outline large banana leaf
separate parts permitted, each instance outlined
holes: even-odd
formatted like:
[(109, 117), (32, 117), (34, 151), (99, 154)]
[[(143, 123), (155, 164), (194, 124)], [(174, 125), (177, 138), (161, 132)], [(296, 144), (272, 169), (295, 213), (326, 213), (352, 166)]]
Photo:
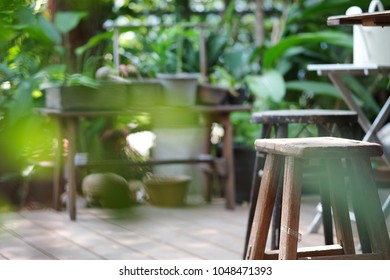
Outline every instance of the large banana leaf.
[(286, 82), (286, 89), (289, 90), (293, 90), (297, 91), (306, 92), (316, 95), (321, 95), (326, 96), (333, 97), (337, 99), (342, 99), (341, 95), (335, 87), (329, 83), (313, 81), (288, 81), (290, 82)]
[(78, 12), (74, 11), (72, 12), (57, 12), (55, 16), (54, 22), (56, 27), (61, 33), (65, 34), (67, 33), (78, 26), (79, 22), (88, 15), (86, 12)]
[(263, 67), (266, 69), (270, 69), (276, 66), (277, 60), (286, 53), (286, 51), (293, 47), (298, 46), (307, 45), (316, 43), (317, 44), (325, 42), (326, 43), (341, 46), (348, 48), (353, 48), (353, 40), (352, 35), (343, 32), (337, 31), (321, 31), (323, 32), (309, 33), (304, 33), (292, 36), (287, 37), (274, 46), (266, 50), (264, 54), (263, 61)]
[(275, 102), (281, 102), (285, 95), (286, 91), (286, 87), (284, 79), (280, 72), (275, 70), (271, 70), (266, 72), (262, 75), (250, 75), (246, 76), (245, 80), (246, 84), (251, 92), (258, 98), (262, 100), (266, 100), (269, 99)]

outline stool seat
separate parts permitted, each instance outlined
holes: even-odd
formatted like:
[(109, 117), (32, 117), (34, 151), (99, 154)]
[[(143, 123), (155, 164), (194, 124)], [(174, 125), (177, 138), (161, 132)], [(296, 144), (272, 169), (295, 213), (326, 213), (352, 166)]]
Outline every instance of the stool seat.
[(258, 112), (253, 113), (251, 119), (252, 123), (273, 124), (279, 124), (302, 123), (310, 124), (327, 123), (352, 123), (356, 122), (358, 117), (356, 112), (347, 110), (338, 110), (316, 109), (300, 109), (296, 110), (274, 110)]
[(312, 137), (308, 138), (286, 138), (264, 139), (259, 139), (255, 141), (255, 147), (257, 151), (268, 153), (275, 153), (281, 155), (299, 157), (338, 157), (336, 158), (362, 156), (373, 157), (380, 156), (384, 153), (381, 145), (374, 143), (366, 142), (355, 140), (333, 137)]
[[(382, 155), (383, 150), (379, 144), (335, 137), (312, 137), (306, 138), (259, 139), (255, 141), (256, 150), (266, 154), (263, 176), (260, 186), (245, 259), (390, 259), (390, 241), (381, 204), (372, 171), (370, 158)], [(337, 244), (298, 248), (298, 242), (300, 238), (299, 227), (303, 162), (312, 159), (320, 160), (321, 166), (318, 180), (327, 184), (335, 229)], [(279, 249), (266, 252), (265, 248), (269, 232), (277, 190), (282, 185), (282, 200)], [(354, 213), (358, 232), (362, 249), (362, 253), (357, 254), (350, 216), (350, 207)], [(283, 184), (278, 184), (281, 179)]]

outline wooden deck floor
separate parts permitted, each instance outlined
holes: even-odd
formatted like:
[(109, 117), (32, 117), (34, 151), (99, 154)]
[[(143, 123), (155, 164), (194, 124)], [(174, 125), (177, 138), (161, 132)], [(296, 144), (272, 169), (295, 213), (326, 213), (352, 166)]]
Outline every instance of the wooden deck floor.
[[(77, 222), (70, 221), (66, 212), (57, 212), (49, 209), (14, 212), (0, 215), (0, 259), (22, 260), (44, 260), (49, 259), (72, 260), (93, 260), (97, 259), (128, 260), (132, 259), (143, 260), (151, 259), (160, 260), (193, 259), (204, 260), (238, 260), (242, 259), (248, 212), (250, 208), (243, 206), (239, 206), (234, 210), (227, 210), (222, 200), (215, 200), (212, 204), (194, 206), (176, 209), (160, 208), (144, 205), (121, 211), (87, 208), (78, 209)], [(300, 246), (317, 245), (323, 245), (322, 229), (317, 233), (307, 233), (307, 229), (315, 214), (315, 209), (319, 198), (315, 196), (304, 196), (301, 211), (301, 232), (302, 236)]]

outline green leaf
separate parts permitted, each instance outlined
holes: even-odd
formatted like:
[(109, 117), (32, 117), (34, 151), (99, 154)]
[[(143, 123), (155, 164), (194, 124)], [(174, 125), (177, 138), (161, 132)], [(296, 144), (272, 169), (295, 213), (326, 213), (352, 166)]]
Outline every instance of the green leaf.
[(286, 87), (285, 82), (282, 75), (278, 71), (274, 70), (269, 70), (271, 71), (266, 72), (262, 75), (250, 75), (246, 76), (245, 81), (249, 89), (257, 98), (264, 99), (270, 99), (275, 102), (281, 102), (285, 95), (286, 91)]
[(96, 89), (100, 87), (100, 84), (94, 79), (85, 75), (77, 73), (73, 73), (75, 74), (70, 74), (67, 76), (66, 85), (70, 86), (75, 85), (82, 85), (87, 87), (94, 88)]
[(290, 82), (286, 82), (286, 86), (287, 90), (294, 90), (299, 91), (306, 92), (317, 95), (322, 95), (332, 97), (339, 99), (342, 99), (342, 97), (338, 90), (332, 85), (328, 83), (323, 82), (309, 81), (288, 81)]
[(61, 33), (65, 34), (72, 30), (72, 29), (76, 28), (80, 21), (88, 15), (87, 12), (57, 12), (55, 16), (54, 22), (56, 27)]
[(32, 83), (28, 80), (23, 80), (19, 85), (15, 92), (14, 100), (10, 103), (9, 114), (9, 121), (11, 125), (15, 124), (23, 118), (29, 115), (33, 104), (33, 99), (31, 94), (32, 90)]
[(111, 39), (113, 34), (113, 33), (111, 30), (110, 32), (106, 32), (98, 34), (89, 39), (87, 43), (77, 48), (76, 48), (75, 52), (77, 56), (81, 56), (82, 55), (88, 50), (98, 45), (103, 41), (107, 39)]
[(241, 46), (236, 47), (236, 48), (226, 52), (223, 56), (225, 68), (226, 66), (231, 74), (237, 79), (246, 72), (246, 67), (242, 65), (249, 65), (249, 61), (248, 48)]
[(342, 77), (344, 78), (344, 82), (349, 89), (354, 93), (354, 97), (357, 98), (362, 101), (363, 104), (373, 112), (378, 115), (380, 108), (375, 100), (373, 96), (373, 93), (369, 92), (367, 88), (368, 87), (363, 84), (362, 84), (358, 77), (348, 76)]
[(31, 11), (31, 7), (26, 7), (28, 6), (24, 7), (21, 7), (14, 11), (14, 24), (11, 26), (15, 29), (19, 29), (20, 30), (32, 25), (33, 25), (35, 18), (34, 20), (34, 15), (32, 9)]
[(38, 19), (36, 26), (37, 30), (39, 30), (38, 35), (42, 40), (43, 42), (43, 38), (46, 38), (50, 40), (50, 42), (58, 45), (61, 44), (61, 37), (57, 30), (55, 28), (52, 23), (47, 20), (42, 16), (39, 16)]
[(308, 46), (312, 44), (326, 43), (341, 46), (348, 48), (352, 48), (353, 42), (352, 35), (337, 31), (322, 31), (324, 32), (308, 33), (304, 33), (293, 36), (287, 37), (274, 46), (270, 48), (265, 51), (264, 56), (263, 67), (266, 69), (270, 69), (275, 66), (278, 59), (286, 53), (286, 51), (293, 47), (300, 46)]

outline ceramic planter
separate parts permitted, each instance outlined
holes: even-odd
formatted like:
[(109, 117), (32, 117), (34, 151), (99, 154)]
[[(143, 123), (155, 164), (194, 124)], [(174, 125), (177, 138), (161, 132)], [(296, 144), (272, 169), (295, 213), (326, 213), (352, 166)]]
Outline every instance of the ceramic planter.
[(113, 110), (122, 109), (127, 106), (127, 85), (118, 83), (104, 83), (97, 89), (84, 86), (66, 86), (49, 88), (45, 90), (45, 104), (47, 108), (63, 110)]
[(127, 86), (128, 95), (127, 96), (127, 102), (129, 107), (134, 106), (148, 106), (161, 105), (163, 102), (163, 88), (159, 80), (155, 79), (145, 79), (143, 80), (130, 80), (130, 82)]
[(144, 178), (143, 181), (150, 199), (150, 204), (161, 207), (177, 207), (184, 206), (186, 202), (186, 198), (188, 189), (188, 185), (191, 180), (189, 176), (180, 175), (182, 176), (172, 176), (152, 175)]
[(230, 93), (229, 92), (228, 88), (221, 87), (207, 84), (199, 84), (198, 89), (198, 103), (204, 105), (219, 105), (227, 103), (227, 100)]
[(164, 91), (164, 104), (172, 106), (192, 106), (196, 104), (196, 100), (197, 92), (198, 81), (201, 75), (197, 73), (184, 73), (172, 74), (158, 73), (157, 77), (160, 81)]

